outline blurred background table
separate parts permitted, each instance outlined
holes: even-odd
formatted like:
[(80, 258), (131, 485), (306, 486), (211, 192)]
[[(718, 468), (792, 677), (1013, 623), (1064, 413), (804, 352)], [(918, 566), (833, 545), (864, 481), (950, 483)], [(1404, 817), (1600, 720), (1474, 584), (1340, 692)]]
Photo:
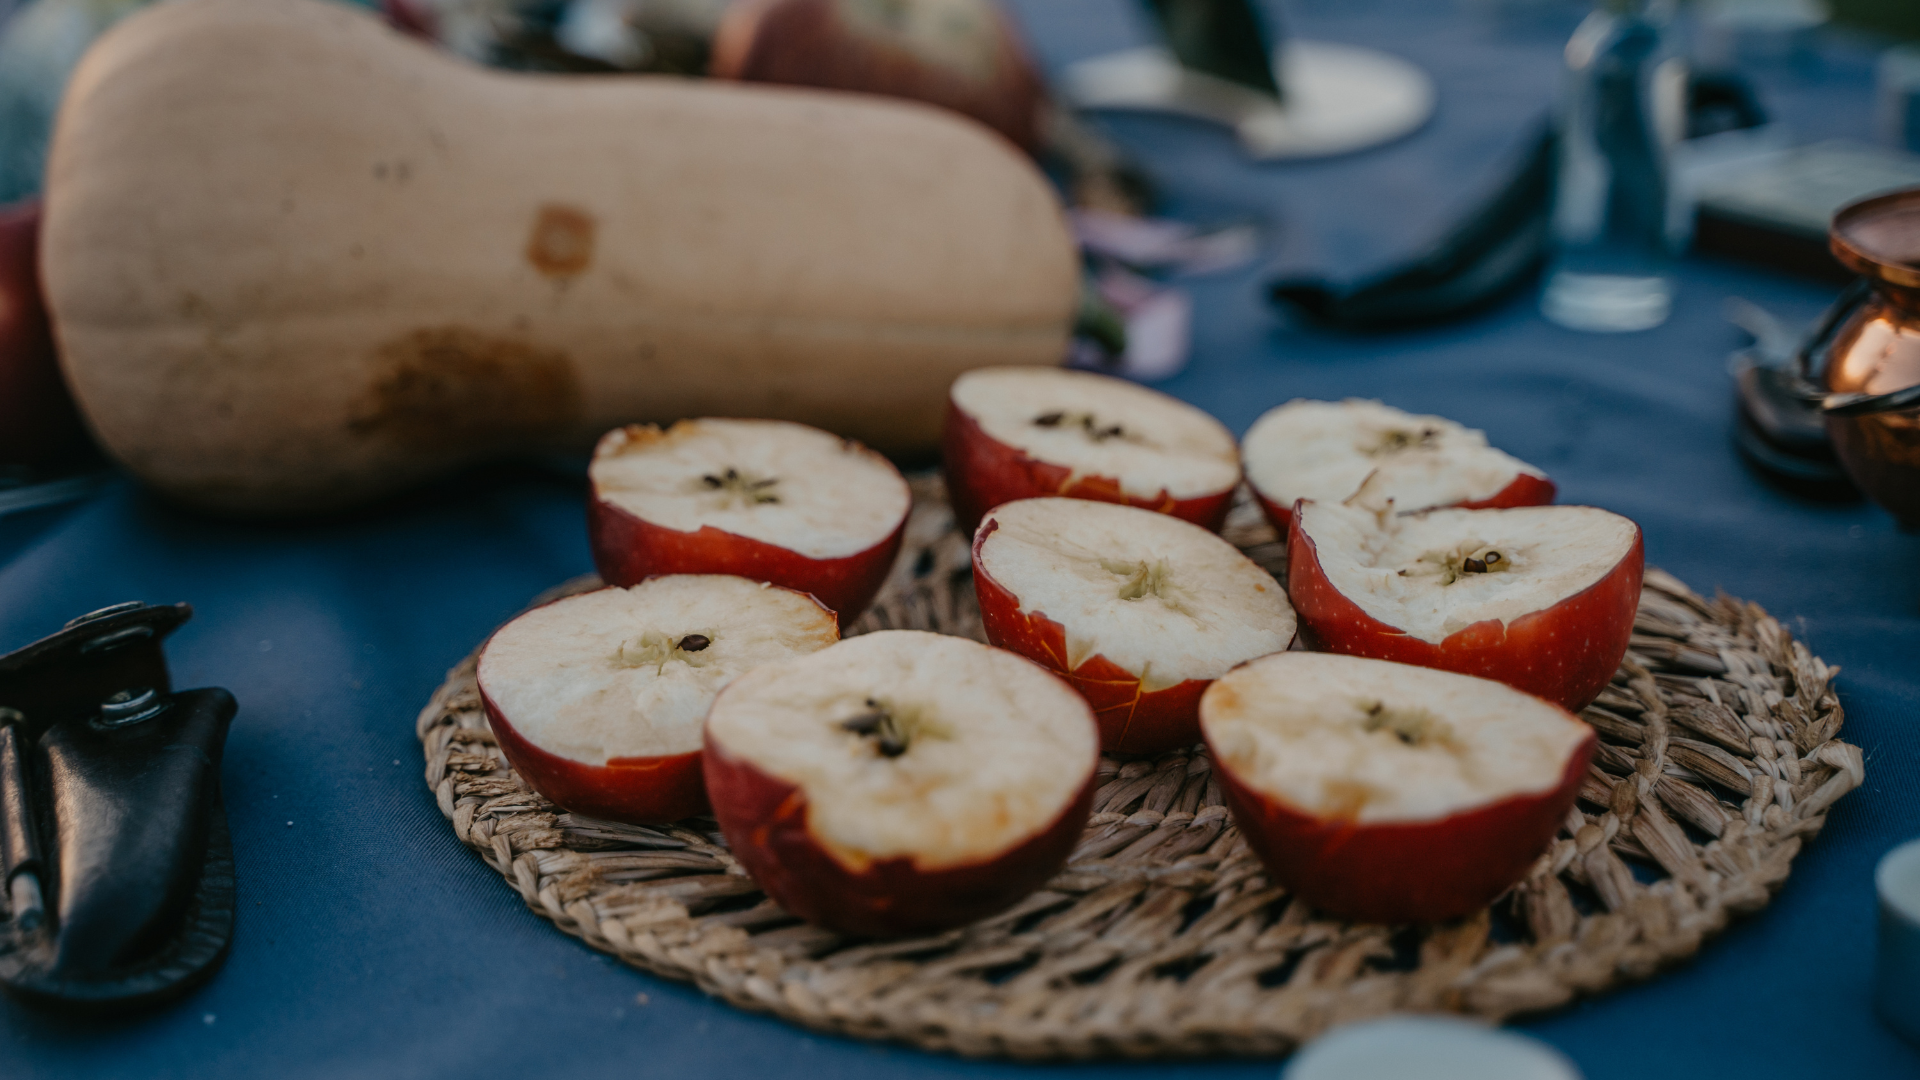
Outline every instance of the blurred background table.
[[(209, 987), (166, 1012), (114, 1022), (70, 1022), (0, 1004), (0, 1075), (26, 1077), (634, 1076), (994, 1077), (1047, 1071), (823, 1037), (713, 1002), (694, 989), (624, 968), (552, 929), (455, 840), (423, 782), (412, 720), (448, 668), (536, 592), (588, 569), (580, 482), (557, 472), (504, 468), (476, 472), (349, 518), (286, 525), (235, 524), (174, 510), (121, 480), (86, 502), (0, 519), (0, 643), (9, 648), (54, 630), (71, 615), (125, 599), (192, 602), (198, 614), (170, 646), (179, 685), (227, 685), (242, 702), (226, 756), (225, 789), (240, 872), (241, 918), (230, 961)], [(1386, 48), (1427, 68), (1440, 88), (1438, 115), (1414, 137), (1364, 154), (1316, 163), (1249, 165), (1223, 130), (1161, 117), (1109, 116), (1102, 123), (1161, 178), (1171, 215), (1203, 221), (1259, 216), (1274, 226), (1274, 243), (1254, 267), (1184, 282), (1195, 296), (1194, 360), (1164, 387), (1243, 431), (1261, 411), (1293, 397), (1370, 396), (1486, 429), (1494, 443), (1550, 471), (1565, 502), (1596, 504), (1634, 517), (1645, 529), (1649, 559), (1705, 593), (1717, 589), (1761, 603), (1841, 674), (1847, 738), (1867, 751), (1868, 783), (1839, 806), (1771, 906), (1708, 944), (1693, 962), (1632, 988), (1519, 1025), (1564, 1050), (1590, 1078), (1920, 1076), (1920, 1055), (1871, 1014), (1875, 859), (1920, 828), (1920, 543), (1874, 507), (1797, 502), (1758, 481), (1733, 456), (1726, 355), (1742, 341), (1720, 314), (1726, 297), (1741, 295), (1794, 320), (1812, 319), (1832, 290), (1758, 269), (1696, 257), (1682, 263), (1675, 317), (1649, 333), (1591, 337), (1551, 327), (1524, 296), (1477, 320), (1426, 331), (1354, 338), (1292, 324), (1266, 306), (1260, 285), (1280, 269), (1357, 275), (1424, 245), (1495, 186), (1550, 104), (1570, 23), (1564, 3), (1433, 4), (1410, 0), (1312, 0), (1287, 7), (1288, 27), (1306, 37)], [(1801, 139), (1870, 136), (1873, 51), (1837, 38), (1752, 70), (1766, 106)], [(1142, 41), (1141, 16), (1123, 0), (1023, 0), (1015, 6), (1047, 68)], [(1275, 1061), (1075, 1065), (1077, 1076), (1273, 1077)]]

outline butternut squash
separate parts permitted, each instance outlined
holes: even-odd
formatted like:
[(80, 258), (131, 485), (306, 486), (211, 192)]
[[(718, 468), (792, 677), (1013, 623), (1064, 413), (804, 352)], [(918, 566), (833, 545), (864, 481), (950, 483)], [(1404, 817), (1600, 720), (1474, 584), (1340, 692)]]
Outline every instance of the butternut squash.
[(322, 510), (363, 500), (477, 458), (532, 449), (582, 449), (615, 424), (715, 414), (801, 420), (900, 454), (933, 449), (951, 379), (976, 365), (1058, 363), (1078, 292), (1077, 258), (1054, 194), (1030, 163), (984, 126), (931, 107), (833, 92), (702, 83), (663, 77), (560, 77), (488, 72), (400, 36), (368, 15), (316, 0), (173, 0), (130, 17), (101, 39), (78, 67), (56, 125), (46, 191), (43, 273), (64, 371), (99, 441), (136, 473), (176, 498), (229, 512), (283, 514)]

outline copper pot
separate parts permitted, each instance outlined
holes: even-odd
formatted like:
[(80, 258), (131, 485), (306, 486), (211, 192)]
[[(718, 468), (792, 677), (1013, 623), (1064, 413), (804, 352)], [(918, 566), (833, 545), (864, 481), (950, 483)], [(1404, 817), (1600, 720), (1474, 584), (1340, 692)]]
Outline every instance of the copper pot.
[(1824, 347), (1814, 342), (1824, 371), (1814, 377), (1825, 390), (1822, 404), (1836, 453), (1858, 486), (1909, 530), (1920, 530), (1920, 187), (1854, 202), (1834, 215), (1829, 242), (1835, 256), (1863, 279), (1833, 312)]

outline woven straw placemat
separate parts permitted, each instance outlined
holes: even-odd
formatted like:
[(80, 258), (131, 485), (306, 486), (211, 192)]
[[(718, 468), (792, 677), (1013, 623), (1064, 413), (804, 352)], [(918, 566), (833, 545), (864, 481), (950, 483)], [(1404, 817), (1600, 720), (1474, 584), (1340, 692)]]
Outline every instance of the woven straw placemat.
[[(690, 981), (726, 1001), (826, 1031), (972, 1055), (1043, 1059), (1284, 1053), (1333, 1024), (1399, 1011), (1455, 1011), (1495, 1019), (1542, 1010), (1649, 975), (1692, 954), (1733, 916), (1763, 907), (1837, 800), (1864, 780), (1862, 751), (1835, 738), (1843, 720), (1830, 669), (1756, 606), (1725, 597), (1705, 601), (1669, 575), (1650, 568), (1630, 650), (1612, 685), (1584, 715), (1602, 736), (1595, 764), (1559, 837), (1524, 882), (1476, 917), (1433, 927), (1361, 925), (1327, 919), (1271, 884), (1232, 824), (1203, 748), (1129, 762), (1103, 759), (1092, 821), (1065, 871), (1008, 912), (959, 930), (908, 941), (860, 942), (797, 921), (764, 897), (733, 858), (711, 818), (648, 829), (581, 818), (549, 804), (506, 767), (482, 714), (471, 656), (451, 673), (417, 721), (430, 785), (455, 834), (558, 928), (645, 970)], [(955, 531), (937, 480), (919, 480), (903, 556), (876, 604), (849, 633), (914, 627), (982, 639), (965, 538)], [(1242, 504), (1225, 535), (1270, 569), (1283, 567), (1283, 549), (1255, 511)], [(593, 588), (585, 578), (548, 595)]]

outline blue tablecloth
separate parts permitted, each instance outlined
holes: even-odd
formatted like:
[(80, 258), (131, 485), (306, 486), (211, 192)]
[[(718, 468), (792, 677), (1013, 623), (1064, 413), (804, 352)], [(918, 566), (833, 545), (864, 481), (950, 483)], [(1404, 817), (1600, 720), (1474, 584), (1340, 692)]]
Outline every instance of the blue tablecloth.
[[(125, 482), (84, 504), (0, 522), (0, 648), (48, 633), (73, 614), (127, 598), (192, 601), (199, 613), (170, 646), (180, 684), (229, 686), (242, 702), (223, 774), (240, 875), (241, 919), (231, 959), (210, 986), (171, 1010), (118, 1022), (68, 1022), (0, 1002), (0, 1077), (68, 1077), (985, 1076), (1046, 1071), (817, 1036), (624, 967), (553, 930), (454, 840), (423, 783), (412, 719), (447, 669), (536, 591), (589, 568), (578, 484), (536, 473), (495, 470), (447, 482), (352, 518), (302, 525), (228, 524), (167, 508)], [(1920, 1054), (1877, 1024), (1870, 1009), (1874, 860), (1896, 842), (1920, 834), (1920, 543), (1871, 506), (1812, 506), (1778, 494), (1745, 472), (1730, 452), (1726, 354), (1739, 340), (1719, 315), (1725, 297), (1741, 294), (1794, 318), (1811, 318), (1829, 296), (1817, 285), (1698, 258), (1684, 264), (1676, 316), (1652, 333), (1581, 337), (1545, 324), (1525, 298), (1459, 327), (1381, 337), (1341, 337), (1289, 325), (1263, 305), (1260, 268), (1191, 283), (1197, 301), (1196, 358), (1167, 388), (1242, 430), (1264, 409), (1294, 396), (1369, 395), (1485, 428), (1497, 444), (1551, 471), (1565, 500), (1628, 513), (1645, 528), (1649, 560), (1706, 592), (1718, 589), (1762, 603), (1842, 673), (1847, 737), (1866, 748), (1867, 785), (1840, 804), (1770, 908), (1739, 923), (1679, 970), (1522, 1026), (1565, 1050), (1591, 1078), (1920, 1076)], [(1476, 8), (1382, 0), (1293, 3), (1289, 22), (1302, 35), (1389, 47), (1435, 74), (1442, 100), (1433, 124), (1401, 144), (1334, 162), (1262, 166), (1244, 163), (1222, 132), (1166, 119), (1116, 118), (1110, 128), (1157, 169), (1178, 213), (1209, 219), (1263, 213), (1278, 229), (1268, 265), (1357, 273), (1418, 247), (1490, 187), (1552, 95), (1566, 20), (1496, 23)], [(1871, 54), (1836, 44), (1758, 71), (1767, 103), (1803, 136), (1867, 135)], [(1049, 67), (1140, 39), (1124, 0), (1025, 0), (1019, 7)], [(1075, 1075), (1274, 1076), (1274, 1061), (1073, 1066)]]

